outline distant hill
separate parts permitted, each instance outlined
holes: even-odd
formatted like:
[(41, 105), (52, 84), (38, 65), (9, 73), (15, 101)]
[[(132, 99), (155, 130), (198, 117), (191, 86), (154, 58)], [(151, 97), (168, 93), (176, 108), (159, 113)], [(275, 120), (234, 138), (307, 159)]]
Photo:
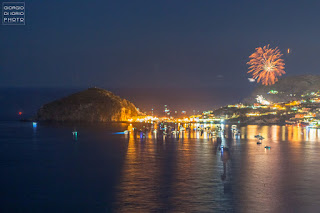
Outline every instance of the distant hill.
[(115, 95), (111, 92), (106, 90), (95, 88), (89, 88), (89, 89), (71, 95), (44, 105), (38, 111), (36, 118), (40, 121), (86, 121), (93, 122), (124, 121), (134, 116), (139, 115), (139, 112), (132, 102), (130, 102)]
[(298, 76), (292, 76), (280, 79), (274, 85), (268, 86), (261, 85), (255, 89), (251, 95), (243, 100), (244, 103), (252, 103), (256, 102), (257, 95), (261, 95), (268, 100), (274, 102), (285, 102), (293, 100), (301, 99), (301, 95), (306, 95), (309, 93), (316, 92), (320, 90), (320, 76), (316, 75), (302, 75)]

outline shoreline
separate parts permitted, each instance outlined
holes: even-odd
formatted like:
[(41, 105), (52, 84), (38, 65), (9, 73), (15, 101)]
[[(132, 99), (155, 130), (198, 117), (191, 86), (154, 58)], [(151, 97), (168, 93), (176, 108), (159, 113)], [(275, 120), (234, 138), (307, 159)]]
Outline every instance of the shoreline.
[[(245, 126), (249, 125), (268, 126), (272, 125), (285, 126), (295, 126), (298, 124), (290, 124), (283, 122), (262, 123), (260, 122), (228, 122), (226, 119), (223, 123), (217, 122), (198, 122), (194, 121), (186, 122), (184, 121), (180, 122), (170, 121), (166, 121), (160, 122), (162, 121), (152, 122), (140, 122), (120, 121), (109, 121), (105, 122), (93, 121), (39, 121), (31, 119), (21, 119), (19, 120), (13, 120), (11, 121), (26, 122), (30, 122), (30, 123), (34, 122), (46, 124), (67, 124), (65, 125), (72, 124), (142, 124), (163, 123), (179, 123), (183, 124), (190, 123), (206, 124), (219, 125), (223, 124), (226, 125), (232, 125)], [(308, 126), (301, 126), (315, 129), (320, 129), (320, 127)]]

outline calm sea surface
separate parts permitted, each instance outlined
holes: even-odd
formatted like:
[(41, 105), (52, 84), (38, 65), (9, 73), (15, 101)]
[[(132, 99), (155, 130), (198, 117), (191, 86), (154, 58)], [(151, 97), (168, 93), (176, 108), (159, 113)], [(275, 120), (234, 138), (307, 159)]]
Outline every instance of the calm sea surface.
[[(45, 124), (39, 123), (37, 127), (33, 127), (32, 123), (14, 122), (0, 122), (0, 170), (1, 195), (0, 212), (174, 212), (319, 212), (320, 206), (320, 130), (291, 126), (240, 126), (241, 137), (233, 137), (227, 125), (225, 133), (226, 137), (222, 139), (222, 145), (229, 147), (229, 151), (220, 151), (218, 142), (207, 135), (195, 130), (187, 131), (177, 137), (164, 137), (151, 131), (146, 133), (145, 138), (140, 134), (112, 134), (128, 129), (128, 124), (99, 125)], [(257, 144), (254, 135), (260, 134), (265, 137), (261, 146)], [(72, 133), (75, 129), (79, 132), (76, 140)], [(272, 149), (265, 149), (264, 145), (269, 145)], [(198, 126), (194, 124), (192, 129)]]

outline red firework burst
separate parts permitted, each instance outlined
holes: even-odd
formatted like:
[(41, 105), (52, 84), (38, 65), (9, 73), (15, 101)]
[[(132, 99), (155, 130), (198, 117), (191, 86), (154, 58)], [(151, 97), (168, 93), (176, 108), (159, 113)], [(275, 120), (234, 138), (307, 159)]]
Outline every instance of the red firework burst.
[(248, 73), (252, 73), (252, 77), (257, 80), (258, 84), (260, 82), (264, 85), (271, 85), (278, 81), (278, 77), (283, 75), (284, 74), (285, 74), (284, 68), (285, 64), (283, 59), (281, 57), (282, 55), (278, 47), (274, 48), (269, 48), (269, 45), (262, 47), (258, 47), (254, 53), (249, 56), (250, 60), (247, 64), (250, 65)]

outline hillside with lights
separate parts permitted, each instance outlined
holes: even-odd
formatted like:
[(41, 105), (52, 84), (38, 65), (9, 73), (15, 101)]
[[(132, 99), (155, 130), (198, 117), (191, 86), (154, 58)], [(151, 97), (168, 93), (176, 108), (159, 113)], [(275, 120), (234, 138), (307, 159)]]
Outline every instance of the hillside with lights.
[(294, 100), (299, 100), (304, 97), (311, 96), (316, 93), (320, 90), (320, 76), (314, 75), (301, 75), (299, 76), (294, 76), (286, 77), (279, 79), (279, 81), (272, 85), (264, 86), (266, 85), (259, 85), (252, 93), (249, 97), (244, 99), (243, 102), (247, 104), (251, 104), (255, 103), (258, 96), (262, 96), (265, 99), (271, 102), (277, 103), (278, 102), (286, 102)]
[(230, 105), (211, 111), (204, 112), (200, 115), (192, 116), (192, 121), (203, 122), (216, 122), (250, 124), (260, 124), (264, 125), (275, 124), (306, 125), (306, 126), (320, 128), (320, 76), (308, 75), (302, 75), (300, 76), (288, 77), (280, 79), (279, 81), (272, 85), (261, 85), (256, 88), (252, 94), (241, 103)]

